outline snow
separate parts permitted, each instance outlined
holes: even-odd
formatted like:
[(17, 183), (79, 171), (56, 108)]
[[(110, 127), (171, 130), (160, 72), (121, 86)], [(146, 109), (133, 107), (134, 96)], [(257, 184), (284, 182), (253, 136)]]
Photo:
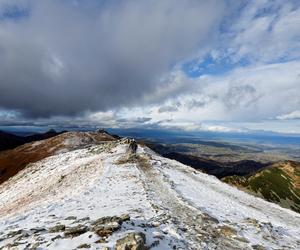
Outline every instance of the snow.
[[(30, 233), (26, 239), (21, 239), (15, 249), (26, 249), (27, 244), (40, 241), (38, 249), (74, 249), (82, 244), (90, 244), (92, 249), (100, 249), (105, 246), (113, 247), (117, 239), (126, 233), (136, 231), (145, 233), (148, 247), (155, 241), (159, 240), (159, 244), (150, 249), (171, 249), (175, 246), (180, 249), (231, 249), (230, 245), (226, 248), (223, 244), (227, 243), (241, 249), (252, 249), (252, 245), (258, 244), (270, 249), (300, 249), (300, 234), (298, 228), (300, 224), (300, 216), (293, 212), (249, 195), (225, 184), (213, 177), (203, 174), (175, 161), (170, 160), (157, 155), (147, 148), (139, 146), (137, 154), (144, 159), (148, 160), (151, 165), (142, 167), (133, 162), (118, 164), (118, 160), (127, 156), (127, 144), (109, 143), (75, 150), (51, 156), (29, 166), (8, 181), (0, 186), (0, 232), (0, 248), (16, 241), (16, 237), (1, 240), (2, 236), (13, 230), (23, 229), (27, 232), (34, 228), (43, 228), (47, 229), (59, 223), (68, 226), (75, 226), (79, 224), (88, 225), (92, 221), (105, 216), (129, 214), (132, 220), (127, 222), (104, 243), (94, 243), (100, 238), (95, 233), (90, 231), (74, 238), (65, 238), (62, 233), (51, 233), (47, 231), (39, 235)], [(217, 242), (211, 232), (220, 231), (223, 225), (236, 229), (237, 235), (232, 237), (222, 236), (221, 241)], [(208, 236), (199, 237), (205, 228)], [(69, 216), (74, 216), (78, 219), (68, 220)], [(90, 218), (85, 221), (77, 221), (86, 217)], [(55, 239), (59, 234), (63, 238)], [(239, 241), (242, 237), (246, 242)]]
[[(200, 172), (196, 172), (188, 167), (175, 161), (163, 158), (155, 155), (153, 164), (172, 183), (177, 192), (189, 202), (204, 212), (215, 218), (221, 222), (226, 223), (235, 228), (247, 239), (254, 244), (262, 243), (267, 247), (275, 247), (289, 245), (289, 247), (296, 249), (300, 247), (299, 243), (300, 235), (299, 227), (300, 223), (300, 215), (290, 210), (282, 208), (276, 204), (270, 203), (258, 198), (245, 193), (220, 181), (216, 178)], [(265, 232), (258, 232), (256, 229), (257, 223), (265, 229)], [(264, 240), (268, 234), (268, 240)]]

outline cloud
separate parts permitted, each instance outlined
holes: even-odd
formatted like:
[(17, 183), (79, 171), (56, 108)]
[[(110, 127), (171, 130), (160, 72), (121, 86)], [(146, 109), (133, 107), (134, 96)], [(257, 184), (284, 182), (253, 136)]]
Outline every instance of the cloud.
[(8, 110), (16, 110), (29, 117), (48, 117), (58, 115), (66, 115), (73, 116), (89, 111), (104, 111), (124, 106), (136, 105), (141, 103), (145, 104), (154, 100), (148, 97), (167, 84), (160, 79), (177, 63), (202, 50), (206, 50), (221, 20), (225, 10), (224, 5), (218, 1), (199, 1), (193, 0), (187, 1), (157, 0), (145, 1), (130, 0), (124, 1), (64, 1), (54, 0), (40, 1), (36, 0), (18, 1), (1, 1), (0, 5), (9, 8), (27, 9), (28, 16), (16, 13), (11, 17), (0, 21), (0, 108)]
[[(186, 87), (185, 92), (181, 92), (166, 99), (163, 105), (157, 105), (141, 108), (142, 111), (137, 111), (136, 114), (141, 114), (146, 111), (151, 113), (153, 119), (161, 120), (171, 118), (177, 121), (197, 122), (214, 121), (241, 122), (256, 122), (264, 120), (272, 119), (283, 114), (289, 113), (299, 108), (300, 104), (300, 98), (298, 93), (300, 93), (300, 62), (296, 61), (293, 61), (284, 63), (244, 67), (238, 68), (225, 75), (219, 76), (214, 76), (208, 75), (183, 81)], [(129, 111), (125, 114), (131, 116), (127, 113), (135, 114), (135, 112)]]
[(224, 104), (230, 109), (236, 109), (241, 107), (242, 106), (246, 107), (251, 106), (251, 104), (256, 102), (258, 100), (259, 96), (254, 86), (247, 84), (246, 85), (242, 85), (229, 87), (229, 88), (224, 97)]
[(300, 31), (298, 27), (300, 26), (300, 6), (299, 1), (290, 0), (286, 1), (277, 0), (273, 1), (269, 0), (264, 0), (262, 1), (250, 1), (242, 8), (242, 12), (238, 15), (237, 19), (233, 19), (228, 33), (224, 34), (224, 39), (228, 39), (228, 44), (222, 48), (226, 51), (225, 55), (230, 57), (232, 61), (247, 60), (257, 62), (274, 62), (280, 60), (292, 60), (300, 57), (300, 46), (299, 39)]
[(293, 120), (300, 119), (300, 112), (299, 110), (295, 110), (297, 111), (294, 111), (290, 113), (278, 116), (276, 118), (280, 120)]
[(256, 0), (245, 3), (228, 0), (221, 1), (187, 0), (180, 1), (166, 0), (151, 0), (147, 1), (129, 0), (100, 1), (96, 0), (70, 0), (66, 1), (52, 0), (0, 0), (0, 124), (19, 124), (73, 126), (133, 127), (137, 126), (158, 127), (185, 127), (189, 130), (221, 130), (230, 132), (230, 128), (239, 129), (231, 124), (247, 124), (247, 128), (265, 128), (262, 124), (284, 131), (284, 127), (294, 131), (299, 131), (287, 123), (298, 124), (300, 101), (300, 42), (300, 3), (294, 0)]

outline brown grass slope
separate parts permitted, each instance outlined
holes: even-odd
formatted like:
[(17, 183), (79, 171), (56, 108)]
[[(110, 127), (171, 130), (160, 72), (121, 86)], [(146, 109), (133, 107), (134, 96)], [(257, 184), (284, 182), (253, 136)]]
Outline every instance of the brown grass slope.
[(55, 154), (72, 150), (93, 144), (98, 144), (104, 141), (112, 141), (116, 139), (107, 133), (91, 132), (67, 132), (51, 138), (39, 141), (28, 143), (13, 149), (0, 152), (0, 184), (7, 180), (23, 169), (29, 164), (40, 160)]

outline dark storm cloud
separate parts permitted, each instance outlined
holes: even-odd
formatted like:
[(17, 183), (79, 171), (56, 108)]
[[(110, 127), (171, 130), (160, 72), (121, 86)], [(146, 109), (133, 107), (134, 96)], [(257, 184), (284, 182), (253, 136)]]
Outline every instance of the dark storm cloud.
[(0, 108), (8, 110), (16, 110), (24, 115), (34, 117), (48, 117), (54, 115), (78, 115), (87, 111), (106, 110), (123, 106), (143, 103), (144, 97), (154, 93), (159, 87), (161, 77), (170, 70), (171, 66), (195, 53), (200, 48), (206, 47), (208, 41), (220, 21), (224, 7), (219, 1), (181, 1), (163, 0), (137, 1), (133, 0), (123, 1), (60, 1), (56, 0), (42, 1), (33, 0), (21, 1), (12, 0), (0, 2), (0, 8), (9, 4), (13, 7), (26, 10), (26, 15), (13, 18), (5, 19), (0, 21)]

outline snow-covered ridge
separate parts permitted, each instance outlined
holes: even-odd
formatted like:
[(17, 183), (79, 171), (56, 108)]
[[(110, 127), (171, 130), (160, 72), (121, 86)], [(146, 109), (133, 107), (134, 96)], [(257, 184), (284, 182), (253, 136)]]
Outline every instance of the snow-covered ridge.
[[(0, 249), (75, 249), (79, 247), (94, 249), (112, 249), (120, 243), (119, 239), (131, 232), (140, 232), (145, 235), (145, 242), (141, 244), (154, 249), (300, 249), (300, 216), (296, 213), (247, 194), (219, 181), (214, 177), (195, 171), (191, 168), (172, 160), (161, 157), (144, 146), (139, 146), (136, 154), (130, 154), (128, 150), (129, 141), (122, 141), (112, 141), (66, 152), (51, 156), (30, 165), (15, 176), (0, 186)], [(125, 213), (131, 217), (118, 224), (110, 217), (109, 223), (95, 229), (95, 221), (106, 221), (105, 216), (124, 216)], [(78, 232), (70, 236), (70, 230)]]

